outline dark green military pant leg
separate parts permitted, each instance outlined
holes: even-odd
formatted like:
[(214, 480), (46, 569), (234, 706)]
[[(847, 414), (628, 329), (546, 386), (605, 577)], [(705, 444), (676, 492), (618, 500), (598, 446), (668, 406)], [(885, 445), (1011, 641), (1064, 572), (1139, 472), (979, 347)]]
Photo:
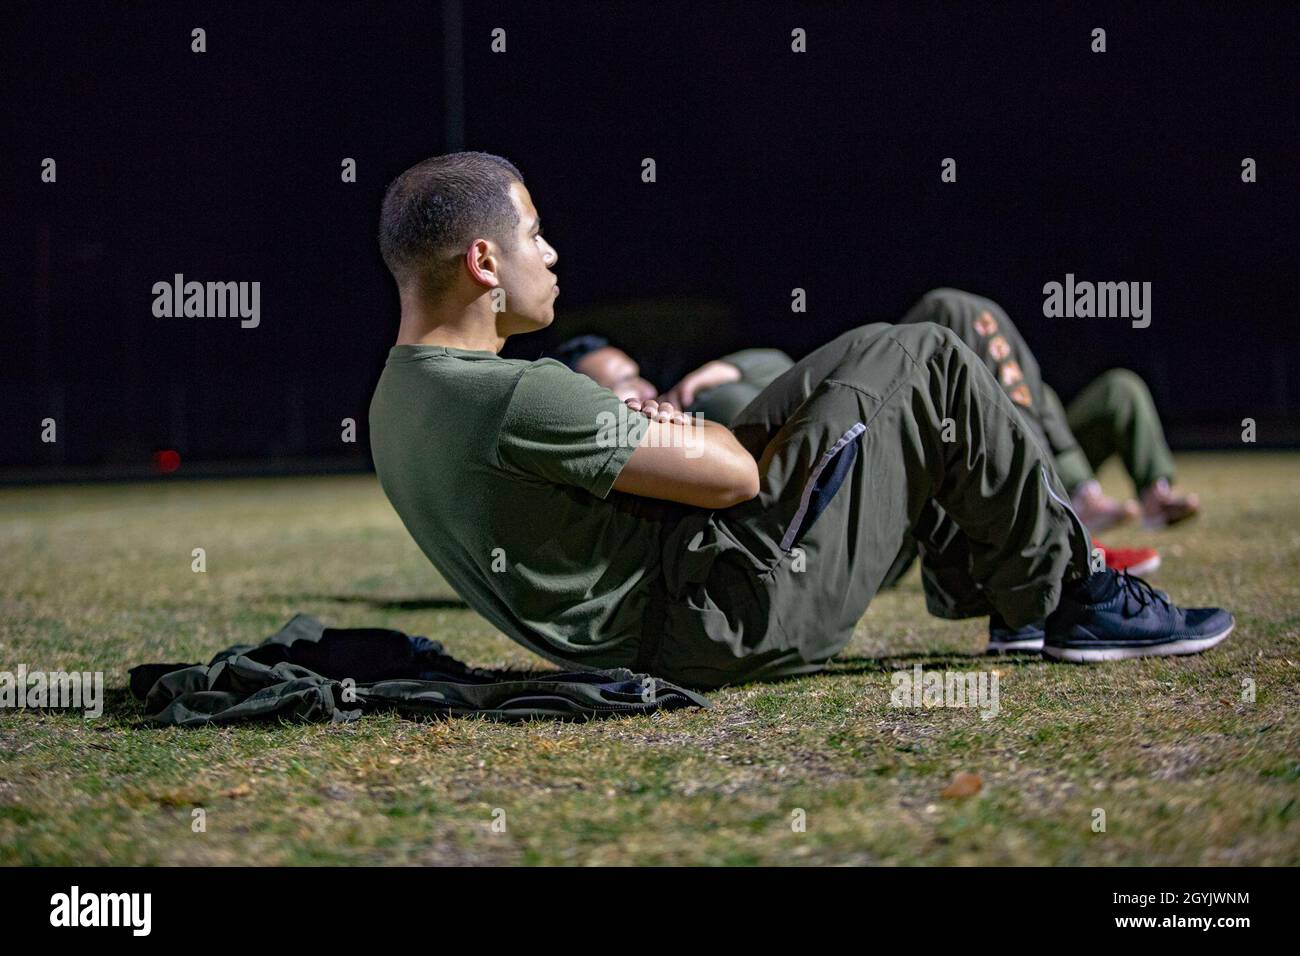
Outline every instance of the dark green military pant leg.
[[(933, 322), (951, 330), (979, 357), (1015, 405), (1034, 434), (1053, 456), (1054, 468), (1061, 462), (1086, 464), (1058, 400), (1042, 380), (1038, 362), (1005, 310), (993, 300), (955, 289), (943, 288), (926, 293), (906, 314), (901, 323)], [(960, 580), (965, 559), (948, 525), (938, 518), (928, 523), (932, 537), (926, 549), (929, 566), (922, 571), (935, 580), (934, 592), (951, 591)], [(905, 540), (882, 586), (891, 588), (902, 578), (922, 549), (915, 540)], [(949, 616), (967, 616), (978, 612), (978, 596), (953, 593), (947, 598)], [(1062, 476), (1067, 491), (1076, 487)]]
[(732, 431), (758, 461), (762, 488), (756, 498), (725, 511), (689, 514), (665, 536), (664, 595), (643, 660), (649, 671), (689, 686), (705, 687), (814, 670), (844, 647), (910, 531), (920, 529), (923, 550), (932, 538), (945, 537), (945, 551), (965, 560), (945, 564), (942, 578), (926, 578), (927, 604), (945, 617), (998, 609), (1013, 626), (1042, 618), (1056, 606), (1063, 580), (1086, 575), (1090, 541), (1068, 504), (1042, 445), (979, 358), (948, 329), (924, 323), (901, 326), (878, 324), (854, 329), (809, 355), (774, 381), (737, 419)]
[(934, 322), (952, 330), (980, 358), (1052, 453), (1058, 455), (1078, 445), (1058, 401), (1054, 403), (1048, 400), (1037, 360), (1007, 313), (993, 300), (959, 290), (944, 288), (928, 292), (905, 316), (901, 322)]
[[(1073, 494), (1081, 486), (1087, 482), (1096, 478), (1095, 469), (1084, 449), (1077, 444), (1062, 450), (1054, 449), (1054, 464), (1065, 488)], [(1063, 421), (1070, 427), (1068, 413), (1055, 391), (1044, 382), (1043, 393), (1046, 409), (1056, 420)], [(1090, 416), (1097, 410), (1090, 406), (1086, 414)]]
[(954, 289), (939, 289), (925, 295), (902, 321), (932, 321), (952, 329), (982, 359), (1051, 450), (1057, 472), (1070, 492), (1095, 476), (1095, 470), (1110, 456), (1119, 455), (1139, 492), (1163, 478), (1172, 480), (1174, 467), (1154, 403), (1144, 382), (1134, 373), (1121, 369), (1111, 370), (1092, 382), (1065, 408), (1053, 390), (1042, 380), (1038, 363), (1005, 311), (991, 300)]
[(1113, 369), (1100, 376), (1083, 389), (1069, 405), (1066, 413), (1069, 426), (1076, 436), (1083, 455), (1094, 470), (1112, 455), (1118, 455), (1139, 494), (1162, 478), (1171, 481), (1174, 477), (1174, 464), (1154, 402), (1146, 385), (1138, 375), (1125, 369)]

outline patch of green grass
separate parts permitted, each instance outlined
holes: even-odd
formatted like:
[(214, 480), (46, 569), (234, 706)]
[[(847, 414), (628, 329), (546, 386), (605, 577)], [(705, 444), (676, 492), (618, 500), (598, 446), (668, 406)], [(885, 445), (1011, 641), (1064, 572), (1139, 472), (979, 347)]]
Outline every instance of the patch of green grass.
[[(264, 725), (194, 730), (141, 728), (137, 705), (118, 690), (97, 721), (59, 712), (0, 711), (0, 864), (328, 864), (332, 863), (723, 864), (1300, 864), (1300, 498), (1296, 494), (1297, 455), (1193, 455), (1180, 460), (1182, 482), (1202, 494), (1206, 513), (1189, 527), (1151, 535), (1135, 531), (1104, 536), (1115, 545), (1155, 543), (1166, 557), (1157, 582), (1184, 603), (1221, 601), (1238, 615), (1237, 631), (1206, 656), (1077, 667), (1022, 656), (985, 660), (983, 621), (948, 623), (925, 616), (917, 575), (873, 602), (850, 645), (829, 674), (713, 692), (714, 709), (578, 724), (497, 724), (477, 719), (419, 722), (381, 714), (347, 725)], [(540, 662), (467, 609), (437, 605), (455, 596), (410, 541), (371, 476), (0, 489), (0, 668), (104, 670), (110, 688), (124, 688), (127, 668), (145, 661), (205, 660), (229, 643), (257, 643), (300, 610), (341, 626), (388, 626), (438, 639), (463, 660), (486, 666), (537, 667)], [(890, 706), (891, 674), (919, 662), (928, 669), (997, 670), (1000, 712), (986, 721), (976, 709), (898, 709)], [(983, 788), (973, 796), (946, 799), (943, 788), (961, 771), (978, 774)], [(207, 573), (190, 571), (195, 547), (206, 549)], [(1117, 472), (1106, 473), (1111, 491), (1125, 490)], [(1254, 681), (1255, 701), (1243, 699), (1244, 680)], [(203, 812), (207, 830), (195, 833), (195, 809)]]

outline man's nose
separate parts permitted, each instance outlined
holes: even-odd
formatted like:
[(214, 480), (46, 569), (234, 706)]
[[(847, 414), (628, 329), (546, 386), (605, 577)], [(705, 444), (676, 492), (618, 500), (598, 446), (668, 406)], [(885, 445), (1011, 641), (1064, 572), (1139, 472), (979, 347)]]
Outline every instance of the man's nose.
[(547, 243), (543, 240), (545, 246), (544, 253), (544, 262), (549, 267), (555, 265), (558, 261), (558, 253), (554, 247), (549, 243)]

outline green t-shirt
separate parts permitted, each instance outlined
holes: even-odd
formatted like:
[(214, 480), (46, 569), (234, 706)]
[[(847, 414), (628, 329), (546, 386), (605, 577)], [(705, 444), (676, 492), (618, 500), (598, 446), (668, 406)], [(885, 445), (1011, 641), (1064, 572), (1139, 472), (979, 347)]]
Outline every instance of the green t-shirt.
[(507, 360), (493, 353), (424, 345), (396, 345), (391, 350), (370, 406), (370, 439), (375, 466), (383, 490), (419, 547), (458, 594), (504, 633), (555, 662), (615, 666), (631, 664), (650, 580), (660, 566), (660, 525), (636, 497), (611, 491), (614, 481), (643, 436), (649, 420), (628, 408), (609, 390), (553, 360)]

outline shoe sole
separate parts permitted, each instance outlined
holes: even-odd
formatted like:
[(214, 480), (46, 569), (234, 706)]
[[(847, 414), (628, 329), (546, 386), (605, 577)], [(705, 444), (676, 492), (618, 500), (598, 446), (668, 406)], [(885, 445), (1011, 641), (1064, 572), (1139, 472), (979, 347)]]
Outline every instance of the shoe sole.
[(1044, 645), (1044, 638), (1011, 642), (989, 641), (986, 651), (987, 654), (995, 654), (1025, 652), (1042, 652)]
[[(1134, 564), (1122, 570), (1129, 574), (1136, 576), (1145, 576), (1153, 573), (1161, 567), (1161, 557), (1157, 555), (1147, 560)], [(1121, 570), (1121, 569), (1112, 568), (1112, 570)]]
[(1044, 655), (1057, 660), (1078, 663), (1098, 662), (1131, 659), (1143, 657), (1185, 655), (1200, 653), (1222, 642), (1232, 631), (1235, 626), (1235, 621), (1221, 632), (1208, 637), (1173, 641), (1153, 645), (1122, 647), (1067, 647), (1045, 644), (1043, 648)]

